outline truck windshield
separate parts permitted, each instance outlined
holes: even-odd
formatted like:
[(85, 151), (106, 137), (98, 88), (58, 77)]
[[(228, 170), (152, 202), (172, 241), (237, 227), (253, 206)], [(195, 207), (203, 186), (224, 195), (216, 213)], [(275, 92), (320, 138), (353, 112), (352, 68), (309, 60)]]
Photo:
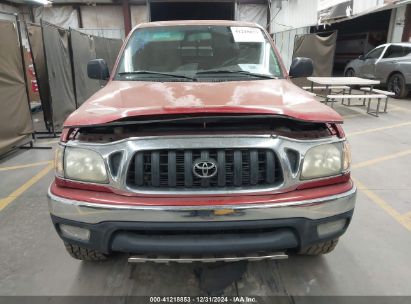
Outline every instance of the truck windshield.
[(270, 43), (265, 35), (259, 28), (250, 27), (208, 26), (170, 26), (137, 29), (130, 39), (123, 53), (115, 80), (143, 80), (158, 79), (170, 81), (199, 81), (209, 78), (224, 80), (231, 80), (236, 79), (251, 80), (283, 77), (279, 61)]

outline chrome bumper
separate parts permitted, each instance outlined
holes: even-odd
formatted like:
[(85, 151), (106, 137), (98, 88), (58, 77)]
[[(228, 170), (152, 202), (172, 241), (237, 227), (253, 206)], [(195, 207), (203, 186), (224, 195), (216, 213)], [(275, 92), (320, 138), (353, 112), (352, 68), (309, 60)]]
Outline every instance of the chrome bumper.
[(314, 220), (325, 218), (341, 214), (352, 210), (355, 206), (356, 192), (356, 188), (354, 187), (350, 190), (341, 194), (315, 199), (282, 203), (266, 204), (255, 204), (204, 206), (141, 206), (96, 204), (72, 200), (56, 196), (49, 191), (48, 194), (48, 202), (50, 213), (55, 216), (61, 218), (85, 223), (94, 224), (102, 222), (111, 221), (152, 222), (201, 222), (263, 220), (293, 218), (304, 218)]
[(232, 262), (247, 261), (251, 262), (256, 261), (268, 260), (287, 259), (288, 255), (282, 252), (268, 252), (270, 253), (258, 254), (248, 254), (244, 255), (238, 254), (226, 254), (220, 257), (218, 256), (186, 256), (175, 256), (173, 257), (161, 255), (160, 256), (151, 254), (147, 255), (138, 255), (132, 254), (128, 259), (128, 263), (143, 263), (147, 262), (162, 263), (191, 263), (198, 262), (205, 263), (228, 262)]

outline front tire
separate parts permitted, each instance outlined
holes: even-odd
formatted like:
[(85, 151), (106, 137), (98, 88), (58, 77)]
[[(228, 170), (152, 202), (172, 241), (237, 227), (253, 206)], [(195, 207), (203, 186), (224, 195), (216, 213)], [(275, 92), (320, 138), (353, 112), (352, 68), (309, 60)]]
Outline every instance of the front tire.
[(409, 91), (406, 84), (405, 79), (403, 75), (399, 73), (394, 73), (396, 74), (391, 75), (387, 83), (388, 91), (394, 92), (395, 94), (394, 98), (401, 99), (407, 97)]
[(315, 244), (304, 248), (299, 251), (298, 254), (305, 255), (310, 255), (315, 256), (329, 253), (334, 250), (337, 244), (339, 239), (338, 238), (333, 240), (332, 240)]
[(108, 256), (108, 255), (93, 249), (91, 249), (77, 245), (64, 242), (65, 247), (68, 253), (74, 258), (79, 260), (88, 261), (95, 261), (93, 262), (107, 260)]
[(346, 70), (345, 73), (345, 77), (355, 77), (355, 73), (354, 69), (350, 68)]

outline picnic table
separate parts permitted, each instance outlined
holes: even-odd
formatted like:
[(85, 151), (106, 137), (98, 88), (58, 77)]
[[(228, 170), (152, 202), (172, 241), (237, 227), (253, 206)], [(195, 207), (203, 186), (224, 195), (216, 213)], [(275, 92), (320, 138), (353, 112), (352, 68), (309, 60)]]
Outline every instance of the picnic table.
[(327, 86), (344, 86), (342, 85), (349, 86), (374, 86), (380, 84), (380, 80), (372, 80), (363, 78), (355, 77), (309, 77), (307, 78), (312, 84), (313, 85), (315, 83), (320, 85)]
[[(321, 97), (325, 98), (325, 104), (328, 104), (330, 97), (333, 88), (343, 87), (346, 86), (349, 90), (349, 94), (345, 97), (350, 98), (353, 85), (354, 86), (359, 86), (369, 88), (370, 92), (372, 92), (375, 86), (380, 84), (380, 80), (374, 80), (357, 77), (310, 77), (306, 78), (311, 82), (311, 92), (313, 92), (315, 87), (314, 85), (320, 85), (325, 91), (325, 95)], [(332, 107), (334, 103), (332, 99)]]
[[(380, 84), (380, 80), (373, 80), (356, 77), (310, 77), (306, 78), (311, 82), (311, 92), (313, 92), (314, 84), (321, 85), (325, 87), (326, 95), (331, 95), (331, 88), (337, 86), (347, 86), (351, 88), (349, 94), (351, 94), (351, 90), (353, 86), (357, 86), (368, 87), (372, 90), (374, 86)], [(328, 99), (325, 95), (327, 104)]]
[[(378, 117), (380, 112), (380, 102), (385, 101), (383, 113), (387, 113), (388, 96), (394, 95), (394, 93), (386, 91), (374, 89), (374, 86), (379, 85), (381, 81), (354, 77), (310, 77), (306, 78), (311, 82), (311, 87), (302, 87), (307, 90), (310, 89), (312, 94), (313, 94), (314, 89), (321, 89), (326, 91), (325, 96), (317, 95), (324, 98), (327, 105), (330, 100), (332, 108), (336, 99), (342, 100), (342, 105), (351, 106), (351, 99), (362, 99), (363, 103), (358, 106), (365, 106), (366, 100), (368, 99), (367, 113)], [(353, 86), (361, 86), (360, 90), (364, 92), (364, 95), (357, 94), (353, 95), (351, 94)], [(371, 101), (374, 99), (378, 102), (375, 111), (371, 110)], [(342, 93), (333, 94), (332, 89), (342, 89)], [(349, 90), (349, 94), (344, 94), (347, 87)], [(345, 99), (349, 100), (347, 104), (343, 103)]]

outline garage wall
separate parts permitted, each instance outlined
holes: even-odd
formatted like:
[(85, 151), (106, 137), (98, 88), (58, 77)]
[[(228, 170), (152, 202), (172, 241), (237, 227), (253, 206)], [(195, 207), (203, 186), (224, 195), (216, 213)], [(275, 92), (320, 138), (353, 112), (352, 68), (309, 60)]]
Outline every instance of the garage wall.
[[(31, 17), (30, 7), (28, 6), (19, 5), (18, 7), (12, 5), (1, 3), (0, 4), (0, 11), (2, 12), (13, 13), (17, 13), (20, 20), (30, 22), (32, 22)], [(4, 20), (6, 19), (2, 18), (0, 18)]]
[(354, 0), (353, 5), (353, 14), (355, 15), (366, 12), (370, 10), (374, 10), (378, 8), (379, 7), (383, 6), (389, 2), (394, 2), (396, 1), (384, 0)]
[(275, 1), (272, 2), (271, 11), (271, 18), (275, 18), (271, 21), (270, 28), (270, 33), (274, 33), (281, 32), (304, 27), (316, 25), (317, 23), (317, 5), (318, 0), (291, 0), (289, 1), (281, 1), (282, 9), (278, 8)]
[(133, 27), (141, 23), (149, 21), (148, 10), (146, 5), (132, 5), (131, 7), (130, 5), (131, 17), (132, 27)]
[(71, 27), (74, 28), (78, 28), (79, 25), (78, 20), (77, 11), (71, 6), (60, 6), (56, 7), (40, 7), (34, 8), (34, 15), (36, 23), (40, 23), (41, 18), (42, 20), (54, 24), (60, 27), (67, 28)]
[(18, 9), (16, 7), (9, 5), (0, 3), (0, 11), (4, 12), (13, 13), (18, 13)]
[(93, 29), (100, 28), (106, 28), (104, 29), (112, 28), (117, 29), (124, 28), (124, 23), (122, 11), (122, 7), (118, 5), (106, 5), (102, 6), (80, 6), (81, 11), (83, 24), (83, 28), (89, 28)]
[(265, 28), (266, 28), (267, 22), (267, 5), (263, 4), (238, 4), (237, 9), (237, 20), (242, 21), (253, 22), (258, 24)]
[(114, 39), (121, 39), (123, 40), (125, 36), (125, 32), (123, 28), (119, 29), (105, 28), (80, 28), (76, 30), (89, 35), (90, 35)]
[(77, 29), (83, 33), (91, 35), (107, 38), (120, 39), (124, 39), (125, 35), (124, 28), (124, 22), (123, 18), (122, 7), (118, 5), (106, 5), (102, 6), (81, 6), (80, 8), (82, 16), (83, 28)]
[(0, 12), (0, 20), (15, 21), (16, 18), (15, 15), (14, 15), (3, 13)]

